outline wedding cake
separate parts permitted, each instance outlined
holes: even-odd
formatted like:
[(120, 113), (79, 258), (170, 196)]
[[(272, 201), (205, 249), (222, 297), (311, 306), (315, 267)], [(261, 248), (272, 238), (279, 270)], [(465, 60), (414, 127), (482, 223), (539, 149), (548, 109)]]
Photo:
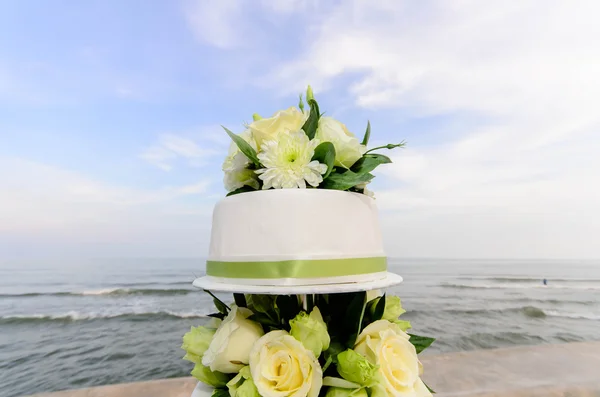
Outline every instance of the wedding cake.
[[(306, 96), (307, 109), (301, 95), (299, 106), (276, 112), (270, 119), (254, 115), (252, 123), (239, 135), (225, 129), (233, 141), (223, 165), (225, 187), (229, 193), (214, 208), (206, 275), (194, 280), (194, 285), (212, 295), (216, 310), (204, 324), (193, 328), (183, 336), (184, 359), (195, 363), (191, 374), (200, 381), (194, 392), (194, 397), (318, 397), (338, 397), (431, 396), (431, 391), (421, 379), (423, 369), (417, 355), (435, 340), (409, 333), (410, 323), (399, 318), (404, 312), (399, 297), (384, 294), (381, 290), (402, 283), (401, 276), (388, 272), (375, 199), (366, 186), (374, 177), (372, 170), (392, 160), (376, 151), (401, 147), (403, 143), (367, 149), (371, 131), (369, 123), (361, 142), (338, 120), (323, 116), (309, 86)], [(233, 292), (231, 304), (223, 301), (212, 292)]]

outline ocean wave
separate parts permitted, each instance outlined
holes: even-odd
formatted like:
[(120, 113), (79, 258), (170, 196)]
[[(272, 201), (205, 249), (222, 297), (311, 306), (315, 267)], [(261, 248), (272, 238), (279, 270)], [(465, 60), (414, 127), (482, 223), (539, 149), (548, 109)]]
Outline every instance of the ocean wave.
[(6, 294), (0, 294), (0, 298), (22, 298), (31, 297), (52, 296), (56, 297), (75, 296), (120, 296), (143, 295), (173, 296), (178, 295), (185, 295), (199, 291), (195, 290), (189, 289), (166, 289), (144, 288), (139, 289), (133, 288), (106, 288), (108, 289), (87, 290), (76, 292), (62, 291), (58, 292), (36, 293)]
[(548, 283), (548, 285), (543, 285), (540, 281), (538, 284), (514, 283), (499, 284), (487, 283), (471, 283), (467, 284), (457, 283), (442, 283), (437, 286), (445, 288), (464, 289), (535, 289), (539, 288), (546, 289), (561, 289), (584, 290), (600, 290), (600, 284), (593, 284), (581, 285)]
[(525, 317), (534, 318), (557, 317), (577, 319), (596, 320), (600, 320), (600, 314), (590, 313), (589, 312), (581, 313), (545, 309), (529, 305), (525, 306), (511, 307), (499, 309), (453, 309), (437, 311), (409, 312), (406, 314), (415, 313), (431, 316), (439, 315), (440, 312), (455, 315), (476, 315), (499, 314), (504, 314), (515, 313), (524, 315)]
[(118, 319), (134, 321), (144, 321), (166, 319), (207, 318), (206, 314), (190, 312), (182, 312), (182, 313), (167, 311), (158, 311), (156, 312), (139, 312), (117, 313), (86, 313), (70, 312), (59, 314), (36, 314), (14, 315), (4, 316), (0, 317), (0, 325), (5, 324), (16, 324), (43, 323), (65, 323), (85, 321), (101, 320)]
[[(460, 277), (457, 277), (457, 279), (462, 280), (483, 280), (496, 282), (513, 283), (534, 283), (539, 284), (545, 278), (543, 277), (501, 276), (464, 276)], [(600, 279), (572, 278), (551, 278), (545, 277), (550, 282), (559, 282), (576, 283), (585, 282), (596, 283), (600, 283)]]

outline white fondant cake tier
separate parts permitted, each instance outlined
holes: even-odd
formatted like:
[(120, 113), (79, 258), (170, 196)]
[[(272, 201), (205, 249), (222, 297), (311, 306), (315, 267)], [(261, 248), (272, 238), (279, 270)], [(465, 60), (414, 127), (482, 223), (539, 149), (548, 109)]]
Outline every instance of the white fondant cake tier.
[(316, 189), (280, 189), (243, 193), (225, 198), (218, 203), (214, 210), (206, 278), (196, 280), (195, 285), (205, 288), (210, 284), (289, 286), (370, 283), (385, 279), (388, 275), (375, 200), (362, 194), (334, 190)]

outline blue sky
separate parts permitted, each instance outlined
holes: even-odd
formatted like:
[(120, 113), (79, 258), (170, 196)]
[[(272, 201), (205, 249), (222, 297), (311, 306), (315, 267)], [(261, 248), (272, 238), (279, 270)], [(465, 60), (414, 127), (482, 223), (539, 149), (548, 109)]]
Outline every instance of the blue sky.
[(369, 119), (373, 126), (373, 144), (407, 140), (408, 148), (394, 153), (394, 164), (381, 168), (373, 185), (383, 218), (382, 224), (389, 255), (425, 257), (600, 258), (600, 188), (597, 182), (600, 172), (597, 100), (600, 90), (597, 10), (597, 3), (583, 1), (576, 6), (535, 1), (492, 3), (428, 1), (422, 2), (352, 0), (325, 2), (296, 0), (268, 1), (24, 1), (0, 3), (0, 256), (205, 256), (213, 204), (224, 195), (220, 166), (229, 143), (219, 124), (239, 132), (254, 112), (267, 115), (297, 103), (297, 94), (311, 83), (323, 110), (347, 124), (359, 136)]

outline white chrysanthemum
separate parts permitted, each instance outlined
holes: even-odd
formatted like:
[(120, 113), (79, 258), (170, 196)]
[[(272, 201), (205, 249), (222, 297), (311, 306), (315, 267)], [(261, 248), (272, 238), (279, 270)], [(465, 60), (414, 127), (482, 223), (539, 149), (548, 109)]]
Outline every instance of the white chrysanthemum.
[(263, 141), (262, 150), (258, 157), (266, 168), (255, 171), (263, 182), (263, 189), (276, 188), (306, 188), (306, 183), (314, 187), (318, 186), (323, 180), (322, 175), (327, 171), (327, 166), (312, 159), (316, 147), (320, 142), (314, 139), (310, 140), (302, 129), (298, 131), (278, 135), (278, 140)]

